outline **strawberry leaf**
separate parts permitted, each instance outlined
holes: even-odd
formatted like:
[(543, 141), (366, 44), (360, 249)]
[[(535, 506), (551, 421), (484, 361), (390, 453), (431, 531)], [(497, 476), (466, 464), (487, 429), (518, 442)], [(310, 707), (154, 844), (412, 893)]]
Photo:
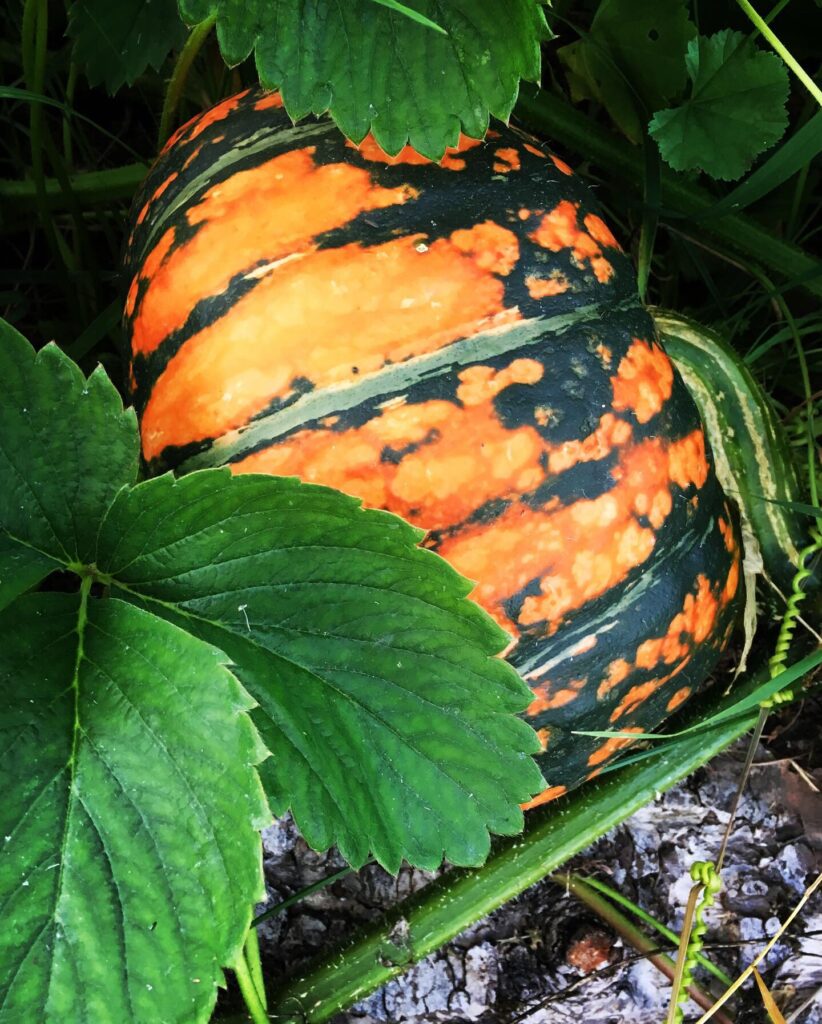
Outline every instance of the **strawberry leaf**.
[(344, 133), (358, 144), (370, 130), (387, 153), (396, 154), (407, 142), (425, 156), (436, 160), (457, 140), (460, 129), (472, 137), (483, 137), (491, 114), (506, 121), (516, 101), (520, 79), (539, 81), (540, 41), (550, 37), (539, 0), (410, 0), (402, 6), (435, 23), (443, 33), (408, 16), (408, 12), (367, 0), (350, 0), (336, 4), (301, 3), (296, 0), (254, 0), (240, 5), (232, 0), (179, 0), (181, 14), (190, 25), (216, 13), (218, 37), (223, 57), (233, 67), (254, 52), (262, 84), (281, 90), (286, 110), (295, 119), (328, 111)]
[(75, 41), (74, 58), (84, 69), (91, 85), (103, 84), (112, 95), (124, 84), (132, 85), (149, 67), (158, 70), (171, 50), (182, 43), (185, 36), (185, 28), (177, 12), (175, 0), (75, 0), (69, 11), (69, 34)]

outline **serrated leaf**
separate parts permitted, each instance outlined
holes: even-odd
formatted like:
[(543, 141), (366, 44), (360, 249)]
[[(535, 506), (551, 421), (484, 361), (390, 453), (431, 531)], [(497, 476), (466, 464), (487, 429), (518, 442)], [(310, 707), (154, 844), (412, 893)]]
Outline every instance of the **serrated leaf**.
[(62, 594), (39, 594), (22, 599), (0, 616), (0, 747), (3, 751), (0, 814), (0, 904), (4, 909), (0, 940), (0, 1024), (39, 1020), (46, 1024), (119, 1024), (153, 1021), (186, 1024), (208, 1020), (222, 972), (240, 951), (254, 902), (263, 892), (258, 828), (268, 817), (255, 768), (260, 744), (246, 714), (251, 701), (224, 666), (225, 656), (179, 629), (128, 603)]
[(638, 143), (643, 135), (642, 105), (650, 111), (675, 97), (686, 85), (686, 71), (682, 58), (687, 43), (696, 33), (685, 0), (604, 0), (598, 7), (589, 32), (581, 40), (559, 50), (558, 55), (569, 71), (569, 81), (576, 97), (596, 99), (605, 106), (615, 123), (631, 141)]
[(158, 70), (171, 50), (185, 39), (185, 28), (178, 14), (176, 0), (74, 0), (69, 13), (69, 34), (74, 40), (74, 60), (84, 68), (90, 85), (104, 84), (112, 95), (124, 84), (132, 85), (149, 67)]
[(789, 89), (787, 72), (780, 59), (774, 54), (759, 50), (740, 33), (724, 29), (711, 37), (699, 36), (688, 44), (686, 66), (692, 85), (690, 96), (679, 106), (658, 111), (650, 121), (649, 132), (656, 140), (663, 158), (676, 170), (702, 170), (717, 179), (733, 180), (745, 173), (758, 155), (775, 143), (784, 134), (788, 121), (785, 106)]
[(331, 4), (293, 0), (179, 0), (181, 15), (190, 24), (217, 13), (217, 34), (225, 61), (233, 67), (254, 51), (262, 84), (281, 90), (286, 110), (294, 119), (328, 110), (343, 132), (357, 143), (370, 131), (387, 153), (395, 154), (408, 142), (428, 158), (441, 159), (446, 147), (456, 143), (460, 129), (476, 138), (484, 136), (491, 115), (507, 120), (517, 96), (520, 79), (539, 81), (541, 39), (550, 38), (540, 0), (408, 0), (406, 5), (443, 28), (445, 35), (370, 0), (352, 0)]
[(77, 366), (52, 343), (36, 354), (27, 341), (4, 321), (0, 321), (0, 379), (4, 390), (0, 406), (0, 534), (4, 533), (49, 557), (66, 564), (92, 561), (98, 525), (117, 491), (137, 479), (139, 443), (134, 412), (123, 410), (121, 399), (101, 367), (86, 378)]
[(40, 582), (54, 569), (60, 568), (60, 564), (38, 551), (11, 539), (8, 535), (0, 531), (0, 611), (19, 596)]
[(467, 596), (471, 586), (435, 554), (416, 547), (422, 534), (392, 514), (361, 510), (358, 501), (331, 490), (266, 476), (233, 476), (226, 470), (207, 470), (176, 481), (167, 475), (119, 494), (101, 530), (98, 564), (126, 594), (229, 653), (239, 679), (259, 703), (252, 716), (274, 757), (262, 766), (262, 778), (276, 813), (291, 805), (299, 827), (311, 845), (323, 849), (335, 841), (349, 862), (361, 866), (370, 851), (391, 871), (404, 859), (431, 868), (445, 856), (455, 864), (477, 864), (487, 856), (490, 832), (511, 833), (522, 827), (518, 804), (541, 787), (541, 777), (529, 754), (539, 749), (532, 729), (513, 715), (526, 707), (531, 693), (509, 665), (494, 657), (507, 637)]

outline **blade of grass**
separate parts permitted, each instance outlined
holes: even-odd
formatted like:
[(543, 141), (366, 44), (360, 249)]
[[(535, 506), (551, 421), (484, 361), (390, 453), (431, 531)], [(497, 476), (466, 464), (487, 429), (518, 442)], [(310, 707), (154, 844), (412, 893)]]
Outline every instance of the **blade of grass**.
[(738, 5), (758, 30), (769, 43), (820, 106), (822, 106), (822, 91), (796, 60), (788, 49), (779, 39), (767, 23), (748, 0), (736, 0)]
[(371, 0), (384, 7), (392, 10), (404, 16), (425, 27), (436, 31), (444, 35), (448, 35), (447, 31), (441, 26), (419, 12), (396, 0)]

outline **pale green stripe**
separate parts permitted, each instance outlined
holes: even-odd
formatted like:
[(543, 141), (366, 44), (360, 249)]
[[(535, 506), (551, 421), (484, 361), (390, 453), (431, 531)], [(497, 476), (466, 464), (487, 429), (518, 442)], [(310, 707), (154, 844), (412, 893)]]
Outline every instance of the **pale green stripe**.
[(213, 443), (209, 449), (185, 461), (179, 469), (184, 472), (236, 461), (252, 450), (273, 442), (306, 423), (356, 408), (379, 397), (400, 397), (416, 384), (433, 377), (455, 372), (455, 368), (516, 351), (544, 337), (554, 337), (574, 327), (595, 322), (607, 313), (612, 319), (615, 313), (636, 308), (637, 300), (632, 298), (619, 304), (591, 304), (562, 315), (538, 317), (491, 329), (453, 343), (441, 349), (386, 367), (372, 374), (305, 394), (293, 404), (227, 433)]
[(207, 170), (189, 179), (187, 183), (173, 199), (164, 205), (160, 217), (152, 221), (144, 242), (140, 258), (141, 263), (163, 230), (167, 222), (182, 208), (187, 208), (193, 199), (206, 189), (230, 167), (252, 154), (267, 153), (271, 157), (299, 146), (309, 137), (315, 138), (336, 130), (332, 121), (318, 123), (310, 122), (286, 128), (273, 125), (262, 128), (234, 144), (229, 151), (222, 150), (213, 157)]

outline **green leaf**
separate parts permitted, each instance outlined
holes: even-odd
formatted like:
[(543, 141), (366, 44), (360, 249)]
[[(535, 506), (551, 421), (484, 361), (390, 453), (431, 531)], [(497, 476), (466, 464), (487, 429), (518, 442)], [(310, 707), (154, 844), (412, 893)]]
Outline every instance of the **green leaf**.
[(41, 594), (22, 599), (0, 615), (0, 748), (3, 752), (0, 812), (0, 904), (4, 909), (0, 940), (0, 1022), (41, 1021), (45, 1024), (114, 1024), (161, 1021), (189, 1024), (208, 1020), (224, 966), (238, 955), (251, 917), (251, 905), (263, 892), (258, 828), (269, 818), (254, 766), (259, 759), (259, 741), (247, 715), (250, 699), (224, 666), (224, 655), (147, 612), (117, 600), (89, 600), (85, 586), (81, 595)]
[(87, 379), (76, 365), (52, 343), (36, 354), (27, 341), (4, 321), (0, 321), (0, 379), (3, 383), (3, 397), (0, 406), (0, 535), (5, 534), (66, 565), (93, 561), (98, 525), (117, 491), (136, 480), (140, 450), (134, 411), (125, 412), (116, 390), (100, 367)]
[(710, 37), (700, 36), (688, 44), (686, 66), (692, 85), (690, 96), (680, 106), (657, 111), (649, 125), (650, 134), (656, 139), (663, 157), (676, 171), (701, 170), (718, 179), (733, 180), (745, 173), (759, 154), (779, 140), (787, 126), (786, 102), (789, 89), (788, 77), (782, 61), (774, 54), (759, 50), (740, 33), (724, 29)]
[(598, 7), (589, 32), (579, 41), (559, 50), (558, 55), (570, 72), (569, 77), (575, 98), (593, 98), (603, 104), (616, 124), (631, 141), (639, 143), (643, 134), (642, 107), (650, 111), (675, 97), (686, 85), (686, 72), (682, 59), (683, 50), (696, 33), (696, 28), (690, 20), (686, 0), (604, 0)]
[(74, 60), (84, 67), (91, 85), (104, 84), (112, 95), (124, 84), (132, 85), (149, 67), (159, 70), (168, 53), (185, 39), (185, 28), (178, 15), (175, 0), (74, 0), (69, 13), (69, 35), (75, 39)]
[(232, 477), (228, 470), (208, 470), (181, 478), (161, 477), (119, 494), (101, 530), (98, 566), (112, 578), (113, 587), (220, 648), (229, 654), (239, 678), (259, 704), (252, 716), (273, 757), (262, 766), (262, 777), (276, 814), (290, 806), (309, 844), (321, 849), (335, 842), (350, 863), (361, 866), (370, 852), (391, 871), (404, 858), (424, 868), (436, 866), (444, 855), (455, 864), (480, 864), (489, 851), (489, 832), (514, 833), (523, 827), (518, 804), (542, 787), (541, 775), (529, 755), (539, 749), (532, 729), (513, 715), (526, 708), (531, 693), (508, 663), (491, 657), (503, 647), (507, 637), (467, 596), (471, 586), (435, 554), (417, 547), (421, 533), (391, 514), (362, 510), (355, 499), (291, 479), (256, 476)]
[(52, 570), (61, 567), (54, 560), (36, 550), (14, 541), (6, 534), (0, 532), (0, 611), (21, 594), (41, 582)]
[(517, 96), (520, 79), (539, 80), (541, 39), (550, 38), (540, 0), (414, 0), (404, 5), (439, 25), (446, 34), (435, 32), (404, 14), (368, 0), (347, 0), (343, 3), (301, 3), (296, 0), (179, 0), (181, 14), (190, 25), (217, 13), (217, 33), (223, 57), (230, 66), (240, 63), (254, 50), (260, 79), (265, 86), (281, 90), (286, 110), (294, 119), (328, 110), (342, 131), (357, 143), (370, 131), (387, 152), (395, 154), (408, 142), (427, 158), (440, 159), (447, 146), (456, 144), (460, 128), (476, 139), (484, 136), (491, 115), (507, 120)]
[(779, 148), (768, 160), (751, 173), (748, 178), (701, 215), (705, 218), (719, 216), (731, 212), (737, 212), (773, 191), (817, 157), (822, 151), (822, 110), (813, 116), (787, 140)]

